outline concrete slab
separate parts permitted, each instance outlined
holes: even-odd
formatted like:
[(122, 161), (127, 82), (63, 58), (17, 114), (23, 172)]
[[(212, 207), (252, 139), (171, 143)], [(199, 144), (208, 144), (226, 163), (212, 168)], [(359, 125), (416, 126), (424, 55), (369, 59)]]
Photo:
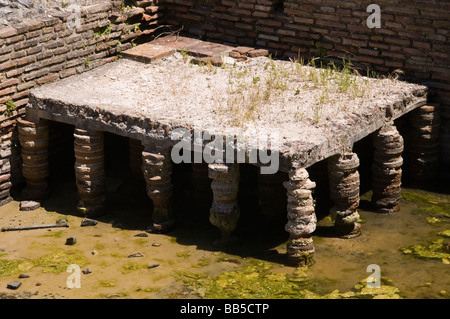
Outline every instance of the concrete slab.
[(218, 56), (227, 52), (228, 52), (235, 48), (233, 47), (217, 43), (205, 41), (202, 41), (197, 43), (193, 44), (186, 48), (189, 54), (200, 57), (209, 57)]
[[(390, 79), (373, 79), (317, 69), (287, 61), (278, 61), (263, 56), (217, 68), (193, 64), (178, 52), (148, 64), (125, 59), (110, 63), (85, 73), (66, 78), (58, 82), (31, 90), (26, 112), (30, 120), (42, 118), (76, 125), (81, 128), (105, 131), (142, 140), (151, 140), (164, 144), (175, 145), (179, 140), (171, 140), (171, 133), (178, 128), (183, 128), (192, 133), (230, 135), (244, 132), (245, 145), (241, 146), (248, 156), (250, 150), (276, 149), (274, 144), (267, 146), (267, 138), (278, 136), (277, 150), (280, 158), (280, 170), (288, 171), (291, 166), (306, 167), (352, 147), (353, 143), (365, 137), (391, 121), (426, 103), (427, 99), (427, 87)], [(230, 47), (209, 43), (195, 45), (194, 51), (205, 54), (216, 54)], [(150, 46), (159, 50), (161, 45)]]

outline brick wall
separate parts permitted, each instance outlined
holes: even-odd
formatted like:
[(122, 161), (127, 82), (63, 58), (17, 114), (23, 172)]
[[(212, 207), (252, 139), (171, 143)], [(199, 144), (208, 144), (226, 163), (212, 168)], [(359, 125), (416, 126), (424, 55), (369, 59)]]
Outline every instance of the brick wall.
[(56, 13), (50, 17), (24, 22), (19, 25), (0, 28), (0, 205), (9, 201), (11, 185), (21, 182), (20, 153), (16, 129), (16, 118), (24, 114), (24, 108), (28, 101), (28, 92), (32, 88), (73, 75), (78, 74), (120, 58), (120, 52), (132, 47), (134, 42), (150, 38), (157, 31), (162, 14), (158, 1), (135, 1), (135, 7), (123, 6), (122, 1), (112, 1), (107, 4), (99, 4), (81, 8), (79, 13)]
[[(362, 70), (372, 69), (378, 72), (389, 73), (397, 69), (402, 69), (406, 80), (427, 84), (430, 89), (430, 102), (441, 104), (441, 137), (440, 174), (446, 182), (450, 179), (450, 1), (402, 0), (353, 0), (346, 1), (332, 0), (164, 0), (166, 23), (173, 25), (173, 29), (181, 29), (185, 33), (208, 40), (268, 48), (277, 57), (298, 57), (299, 52), (307, 59), (317, 55), (338, 58), (350, 58), (354, 66)], [(370, 3), (377, 3), (381, 9), (381, 28), (369, 28), (366, 23), (371, 13), (366, 12)]]

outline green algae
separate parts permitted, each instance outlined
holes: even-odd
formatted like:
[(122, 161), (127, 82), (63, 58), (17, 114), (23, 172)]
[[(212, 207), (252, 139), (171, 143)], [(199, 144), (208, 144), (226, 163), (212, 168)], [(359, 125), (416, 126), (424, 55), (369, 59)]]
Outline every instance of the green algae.
[(35, 260), (33, 260), (34, 267), (44, 267), (43, 272), (51, 272), (58, 273), (66, 271), (68, 266), (71, 264), (75, 264), (81, 267), (87, 264), (87, 260), (84, 256), (81, 251), (75, 250), (62, 250), (62, 249), (50, 254), (46, 255)]
[(71, 264), (76, 264), (81, 267), (86, 264), (86, 258), (82, 254), (82, 253), (76, 250), (58, 250), (54, 252), (32, 260), (14, 260), (0, 259), (0, 276), (14, 275), (31, 269), (37, 267), (43, 268), (42, 272), (46, 273), (47, 272), (60, 273), (67, 270), (67, 266)]
[(439, 259), (446, 263), (450, 260), (450, 253), (445, 249), (446, 245), (443, 239), (439, 239), (434, 241), (428, 245), (422, 245), (418, 244), (405, 247), (399, 249), (405, 254), (410, 254), (418, 258), (427, 259)]
[(42, 235), (42, 237), (48, 237), (61, 238), (62, 236), (65, 232), (63, 231), (58, 231), (54, 232), (50, 232), (46, 234)]
[(425, 191), (402, 189), (402, 196), (404, 201), (413, 203), (417, 205), (415, 212), (441, 217), (446, 217), (450, 218), (450, 201), (446, 198)]
[(399, 289), (390, 285), (386, 284), (386, 280), (379, 288), (371, 288), (365, 283), (366, 279), (362, 280), (352, 291), (342, 293), (336, 290), (324, 295), (318, 294), (314, 290), (318, 283), (312, 280), (308, 279), (307, 271), (308, 267), (298, 268), (292, 273), (277, 272), (271, 271), (272, 265), (266, 262), (258, 261), (246, 266), (241, 270), (225, 272), (215, 277), (212, 277), (202, 273), (182, 272), (178, 273), (178, 279), (195, 294), (201, 298), (212, 299), (352, 299), (391, 298), (396, 299), (400, 298)]
[(207, 266), (210, 264), (211, 264), (211, 259), (207, 257), (201, 257), (196, 264), (192, 265), (192, 267), (197, 268), (199, 268)]
[(123, 273), (130, 273), (128, 272), (136, 270), (141, 269), (146, 269), (147, 267), (147, 265), (145, 264), (139, 264), (134, 262), (130, 262), (122, 266), (123, 270)]
[(450, 229), (446, 230), (443, 231), (438, 233), (440, 235), (444, 237), (445, 237), (449, 238), (450, 236)]
[(99, 286), (102, 287), (108, 288), (115, 287), (117, 284), (116, 280), (100, 280), (98, 283)]

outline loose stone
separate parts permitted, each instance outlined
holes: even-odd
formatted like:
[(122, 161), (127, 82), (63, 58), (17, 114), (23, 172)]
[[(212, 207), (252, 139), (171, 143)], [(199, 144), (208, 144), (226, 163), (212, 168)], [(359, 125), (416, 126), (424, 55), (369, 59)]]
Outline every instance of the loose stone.
[(74, 245), (77, 241), (75, 237), (70, 237), (66, 239), (65, 245)]
[(22, 283), (19, 281), (14, 281), (7, 284), (7, 286), (8, 289), (16, 290), (17, 289), (21, 286)]
[(84, 218), (81, 222), (81, 227), (94, 226), (98, 224), (98, 221), (96, 220), (90, 219), (88, 218)]
[(20, 208), (18, 208), (22, 211), (31, 211), (36, 209), (40, 207), (41, 206), (39, 202), (35, 201), (21, 201), (20, 204)]

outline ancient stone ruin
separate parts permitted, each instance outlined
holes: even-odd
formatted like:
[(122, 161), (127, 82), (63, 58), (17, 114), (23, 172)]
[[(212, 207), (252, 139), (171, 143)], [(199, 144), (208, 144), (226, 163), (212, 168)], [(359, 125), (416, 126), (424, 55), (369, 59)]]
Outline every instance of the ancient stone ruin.
[[(104, 131), (129, 138), (131, 174), (142, 178), (154, 207), (151, 231), (164, 232), (174, 227), (172, 163), (191, 163), (193, 171), (193, 184), (202, 191), (211, 180), (210, 222), (221, 231), (220, 245), (231, 243), (241, 213), (237, 199), (241, 163), (253, 164), (260, 168), (259, 183), (262, 193), (261, 204), (276, 196), (270, 185), (283, 185), (287, 204), (288, 260), (295, 266), (314, 264), (314, 246), (312, 235), (316, 228), (316, 183), (308, 170), (316, 163), (327, 161), (330, 199), (333, 203), (336, 237), (354, 238), (364, 231), (359, 223), (360, 161), (354, 149), (355, 143), (369, 136), (373, 137), (372, 202), (380, 213), (398, 212), (401, 194), (404, 139), (393, 121), (408, 117), (409, 124), (408, 168), (414, 181), (422, 183), (436, 175), (438, 161), (446, 163), (447, 157), (439, 156), (440, 124), (449, 118), (441, 110), (448, 95), (448, 62), (448, 21), (441, 14), (448, 6), (434, 4), (423, 10), (423, 32), (414, 28), (417, 23), (404, 17), (419, 10), (412, 6), (386, 6), (386, 28), (370, 31), (362, 25), (365, 8), (352, 8), (359, 13), (349, 18), (352, 4), (333, 1), (310, 1), (301, 4), (296, 1), (194, 1), (136, 1), (136, 7), (126, 8), (118, 2), (96, 4), (76, 12), (80, 23), (74, 28), (67, 25), (74, 12), (60, 12), (38, 21), (27, 21), (0, 29), (0, 69), (1, 73), (0, 100), (3, 106), (1, 149), (0, 204), (8, 203), (14, 176), (25, 181), (24, 198), (39, 202), (48, 197), (50, 122), (74, 125), (75, 178), (80, 201), (77, 209), (88, 217), (102, 215), (105, 202)], [(400, 80), (394, 68), (405, 68), (412, 79), (422, 78), (433, 70), (431, 84), (426, 86)], [(372, 77), (368, 67), (392, 76)], [(270, 203), (264, 206), (264, 213), (271, 215)], [(355, 73), (354, 69), (367, 70), (367, 76)], [(434, 54), (421, 54), (429, 48)]]

